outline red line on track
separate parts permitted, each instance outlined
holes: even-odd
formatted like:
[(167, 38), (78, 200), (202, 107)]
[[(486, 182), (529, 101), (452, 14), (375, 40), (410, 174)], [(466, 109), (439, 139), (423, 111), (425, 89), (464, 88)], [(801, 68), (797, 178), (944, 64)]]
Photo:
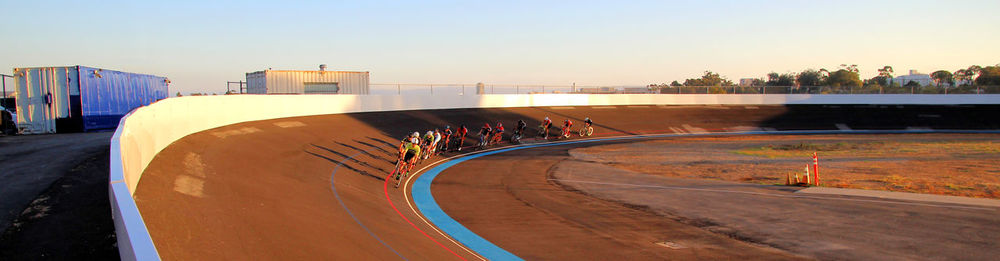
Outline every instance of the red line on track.
[(442, 248), (443, 248), (457, 257), (463, 260), (467, 260), (452, 250), (448, 248), (429, 235), (421, 229), (419, 228), (399, 211), (394, 205), (391, 200), (389, 196), (387, 186), (390, 179), (391, 175), (385, 178), (384, 186), (384, 190), (385, 194), (387, 200), (390, 205), (396, 212), (400, 216), (414, 228), (421, 232), (425, 236), (430, 239)]

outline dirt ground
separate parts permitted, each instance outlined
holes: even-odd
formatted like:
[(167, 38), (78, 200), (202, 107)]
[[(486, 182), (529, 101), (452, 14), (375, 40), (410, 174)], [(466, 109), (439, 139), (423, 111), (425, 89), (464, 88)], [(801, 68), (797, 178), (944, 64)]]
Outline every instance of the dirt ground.
[(576, 149), (570, 152), (575, 158), (606, 164), (631, 171), (673, 177), (735, 181), (764, 184), (785, 184), (787, 174), (803, 173), (807, 163), (811, 166), (813, 151), (819, 155), (821, 186), (910, 192), (1000, 199), (1000, 135), (940, 134), (895, 134), (891, 135), (817, 135), (811, 136), (789, 135), (771, 135), (726, 137), (686, 137), (645, 142), (608, 145)]

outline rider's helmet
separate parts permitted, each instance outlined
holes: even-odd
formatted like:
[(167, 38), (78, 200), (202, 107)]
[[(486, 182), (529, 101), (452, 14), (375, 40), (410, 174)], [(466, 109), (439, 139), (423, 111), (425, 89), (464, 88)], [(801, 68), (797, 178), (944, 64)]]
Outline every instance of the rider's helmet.
[(415, 137), (413, 137), (409, 139), (409, 142), (415, 144), (419, 144), (419, 139)]
[(590, 118), (588, 117), (586, 117), (584, 121), (590, 121)]
[(419, 132), (415, 132), (411, 134), (411, 137), (416, 138), (420, 136)]
[(450, 125), (446, 125), (445, 129), (447, 130), (450, 129)]
[(498, 128), (502, 127), (502, 123), (501, 122), (497, 122), (496, 125)]
[(426, 135), (433, 135), (434, 133), (434, 132), (429, 130), (429, 131), (426, 132)]
[(491, 128), (489, 124), (487, 123), (486, 122), (483, 128)]
[(545, 119), (543, 120), (548, 121), (552, 121), (548, 118), (550, 117), (545, 117)]

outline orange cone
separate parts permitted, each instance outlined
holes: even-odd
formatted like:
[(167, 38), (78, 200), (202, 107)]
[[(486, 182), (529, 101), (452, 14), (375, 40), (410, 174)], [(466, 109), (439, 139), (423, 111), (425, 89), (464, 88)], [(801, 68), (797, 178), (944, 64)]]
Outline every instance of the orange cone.
[(816, 152), (815, 151), (813, 157), (814, 163), (813, 161), (814, 175), (815, 185), (818, 186), (820, 185), (819, 177), (818, 164), (818, 156)]

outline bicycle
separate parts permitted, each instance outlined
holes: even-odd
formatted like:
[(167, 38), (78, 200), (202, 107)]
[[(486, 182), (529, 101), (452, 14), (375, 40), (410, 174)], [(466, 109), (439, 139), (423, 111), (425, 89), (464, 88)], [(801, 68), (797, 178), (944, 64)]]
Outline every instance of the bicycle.
[(488, 141), (487, 137), (483, 135), (480, 135), (479, 139), (479, 143), (477, 145), (477, 149), (480, 150), (486, 149)]
[(543, 139), (548, 139), (548, 129), (551, 125), (550, 123), (550, 126), (540, 125), (539, 126), (538, 132)]
[(398, 188), (402, 180), (408, 177), (409, 167), (413, 165), (408, 162), (404, 161), (405, 160), (401, 158), (397, 161), (396, 166), (392, 172), (391, 171), (389, 177), (396, 179), (395, 187)]
[(592, 126), (585, 126), (581, 128), (578, 133), (581, 137), (591, 136), (592, 135), (594, 130)]
[(522, 131), (515, 131), (510, 138), (510, 142), (513, 144), (520, 144), (521, 134)]
[(560, 138), (570, 138), (572, 132), (569, 127), (563, 127), (560, 132), (561, 132)]
[(502, 133), (497, 133), (493, 135), (492, 136), (488, 144), (489, 145), (499, 144), (502, 140)]

